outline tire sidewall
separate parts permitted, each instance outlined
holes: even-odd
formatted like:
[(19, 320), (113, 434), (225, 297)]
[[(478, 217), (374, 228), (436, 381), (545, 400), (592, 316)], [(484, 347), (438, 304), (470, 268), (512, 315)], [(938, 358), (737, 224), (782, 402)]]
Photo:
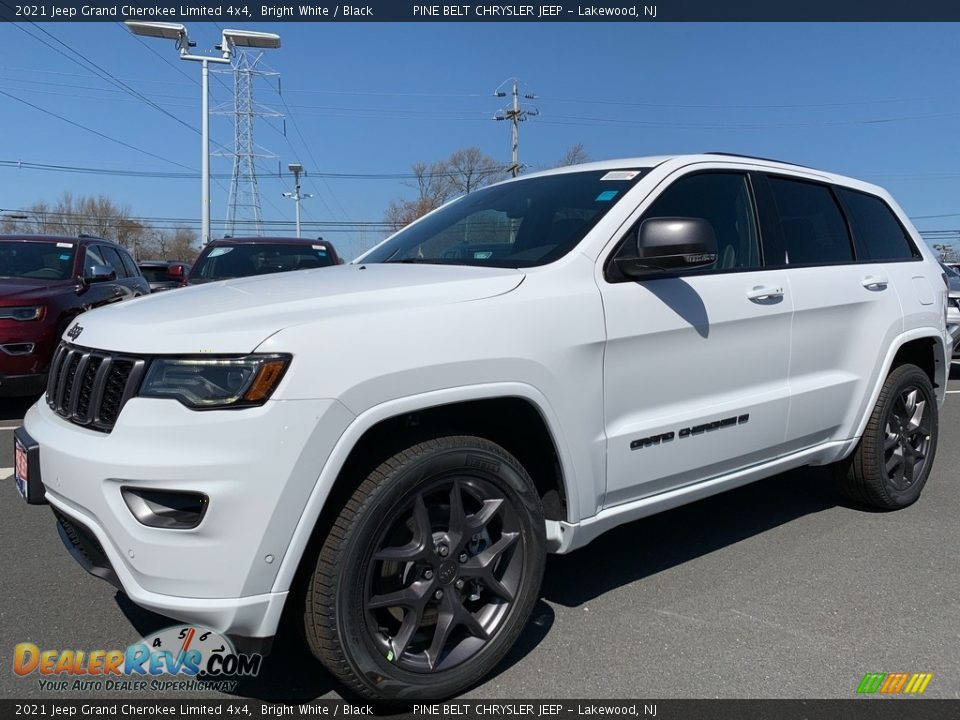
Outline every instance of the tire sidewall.
[[(344, 655), (357, 677), (379, 696), (392, 699), (444, 698), (463, 690), (484, 677), (513, 645), (538, 598), (545, 559), (545, 530), (539, 500), (527, 475), (519, 464), (503, 451), (461, 438), (446, 438), (461, 443), (455, 447), (430, 448), (431, 442), (414, 446), (417, 456), (388, 472), (386, 479), (359, 512), (341, 545), (335, 600), (335, 619)], [(407, 671), (389, 662), (382, 656), (367, 632), (364, 608), (367, 576), (372, 558), (372, 547), (390, 519), (391, 511), (399, 504), (409, 502), (414, 492), (438, 476), (452, 470), (484, 480), (498, 487), (520, 516), (525, 558), (520, 587), (508, 616), (485, 646), (472, 658), (449, 670), (429, 675)]]
[[(901, 366), (889, 377), (890, 387), (880, 409), (880, 421), (876, 430), (879, 436), (876, 440), (878, 451), (875, 460), (875, 471), (882, 480), (882, 491), (892, 508), (904, 508), (918, 499), (932, 469), (937, 447), (939, 418), (937, 399), (932, 385), (926, 373), (915, 366)], [(899, 490), (891, 484), (885, 466), (885, 454), (883, 450), (887, 423), (895, 403), (909, 385), (921, 390), (930, 410), (930, 444), (921, 477), (905, 489)]]

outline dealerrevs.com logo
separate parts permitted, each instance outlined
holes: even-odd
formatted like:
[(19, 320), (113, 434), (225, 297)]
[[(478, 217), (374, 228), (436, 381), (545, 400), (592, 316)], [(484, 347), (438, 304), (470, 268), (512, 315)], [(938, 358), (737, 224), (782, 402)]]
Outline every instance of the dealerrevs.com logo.
[(160, 631), (122, 650), (108, 650), (42, 649), (31, 643), (19, 643), (14, 650), (13, 671), (20, 677), (38, 676), (39, 689), (45, 691), (107, 691), (208, 690), (233, 691), (239, 677), (254, 677), (259, 673), (263, 657), (258, 654), (238, 654), (229, 640), (215, 631), (195, 626), (175, 626)]

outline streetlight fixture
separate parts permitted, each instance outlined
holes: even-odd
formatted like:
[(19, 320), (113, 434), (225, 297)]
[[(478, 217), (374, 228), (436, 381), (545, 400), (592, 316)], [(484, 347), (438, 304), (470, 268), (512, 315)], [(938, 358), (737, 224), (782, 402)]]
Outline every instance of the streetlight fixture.
[(296, 237), (300, 239), (301, 235), (300, 202), (302, 198), (307, 198), (312, 197), (312, 194), (306, 193), (301, 194), (300, 175), (304, 172), (302, 164), (298, 163), (289, 163), (288, 168), (294, 176), (295, 182), (295, 193), (283, 193), (284, 197), (292, 198), (295, 202), (296, 222)]
[(133, 34), (142, 36), (176, 41), (181, 60), (202, 62), (201, 181), (201, 245), (206, 246), (210, 239), (210, 208), (209, 123), (209, 63), (230, 64), (235, 46), (266, 49), (277, 49), (281, 44), (280, 36), (273, 33), (231, 29), (222, 30), (221, 43), (215, 48), (221, 52), (221, 56), (193, 54), (190, 49), (195, 47), (196, 43), (190, 40), (185, 26), (178, 23), (126, 21), (126, 25)]

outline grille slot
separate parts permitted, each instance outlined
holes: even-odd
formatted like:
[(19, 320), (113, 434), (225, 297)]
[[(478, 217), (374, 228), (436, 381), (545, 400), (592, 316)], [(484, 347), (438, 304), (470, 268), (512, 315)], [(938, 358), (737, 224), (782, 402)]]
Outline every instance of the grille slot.
[(59, 415), (76, 424), (102, 432), (111, 431), (124, 405), (137, 391), (147, 362), (141, 358), (120, 355), (61, 343), (54, 355), (49, 372), (46, 399), (48, 406)]

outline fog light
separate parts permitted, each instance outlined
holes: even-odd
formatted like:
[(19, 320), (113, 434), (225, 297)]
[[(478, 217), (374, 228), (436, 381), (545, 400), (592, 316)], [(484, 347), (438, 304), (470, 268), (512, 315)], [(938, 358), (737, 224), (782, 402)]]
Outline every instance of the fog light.
[(208, 505), (208, 497), (203, 493), (166, 491), (127, 487), (121, 487), (121, 494), (128, 508), (138, 521), (145, 526), (164, 529), (193, 529), (200, 524)]

